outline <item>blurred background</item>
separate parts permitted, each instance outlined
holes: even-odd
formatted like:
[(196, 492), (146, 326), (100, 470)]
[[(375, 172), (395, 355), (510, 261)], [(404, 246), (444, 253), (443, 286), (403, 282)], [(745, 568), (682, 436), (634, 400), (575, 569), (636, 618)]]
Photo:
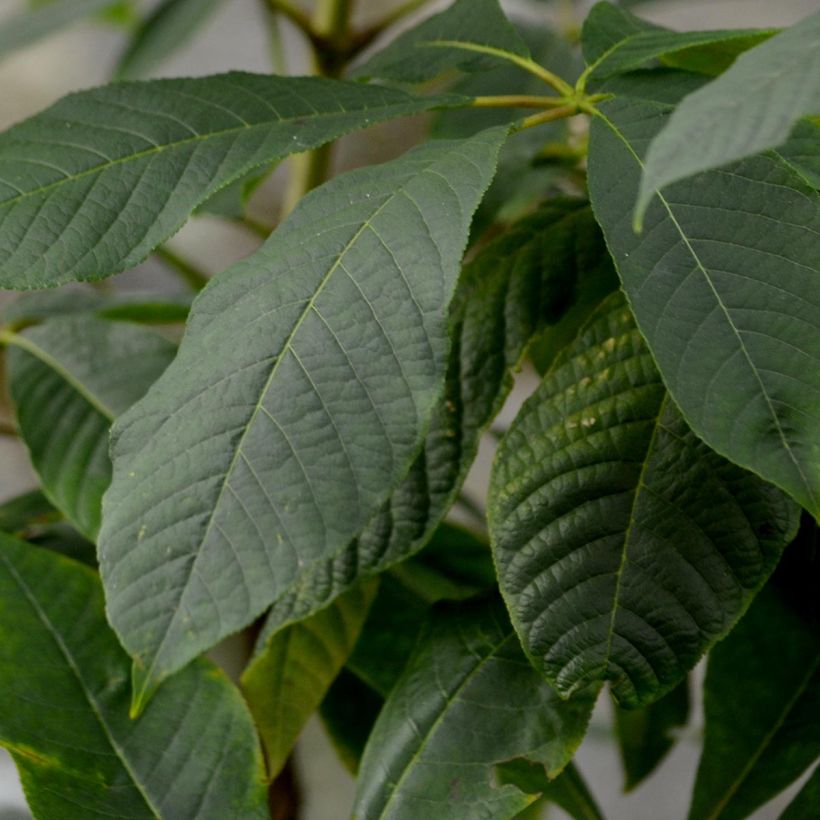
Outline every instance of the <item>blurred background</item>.
[[(0, 61), (0, 130), (35, 113), (68, 92), (109, 82), (135, 19), (122, 3), (111, 13), (70, 26)], [(608, 820), (676, 820), (685, 817), (700, 751), (702, 724), (701, 704), (696, 696), (691, 722), (655, 774), (633, 792), (623, 794), (623, 772), (612, 736), (612, 710), (607, 698), (602, 698), (576, 761)], [(284, 60), (289, 74), (309, 73), (309, 55), (300, 33), (286, 21), (279, 22), (282, 54), (270, 55), (269, 19), (264, 0), (223, 0), (196, 33), (150, 76), (200, 76), (234, 69), (267, 73)], [(654, 0), (630, 5), (633, 11), (656, 23), (679, 29), (788, 26), (818, 9), (820, 0)], [(302, 791), (302, 816), (307, 820), (339, 820), (348, 816), (353, 797), (353, 780), (339, 762), (316, 719), (306, 729), (296, 751), (296, 769)], [(209, 273), (216, 273), (254, 249), (261, 240), (252, 231), (215, 217), (198, 215), (169, 244)], [(333, 155), (335, 172), (395, 157), (424, 135), (424, 121), (417, 119), (411, 122), (397, 121), (341, 141)], [(571, 29), (582, 21), (592, 3), (567, 0), (501, 0), (513, 19)], [(17, 440), (0, 434), (0, 502), (36, 485), (25, 450)], [(135, 269), (110, 280), (118, 291), (162, 291), (171, 294), (184, 291), (184, 285), (158, 261), (150, 259)], [(274, 225), (287, 189), (287, 161), (253, 194), (248, 210), (255, 223)], [(21, 820), (29, 816), (12, 760), (0, 748), (0, 820)], [(484, 498), (494, 442), (488, 435), (464, 491), (473, 499)], [(525, 370), (496, 426), (505, 428), (535, 384), (535, 375)], [(400, 0), (357, 0), (355, 23), (362, 26), (385, 15)], [(775, 819), (803, 781), (755, 813), (756, 820)], [(31, 4), (44, 0), (0, 0), (0, 23)], [(236, 648), (228, 644), (219, 648), (218, 660), (236, 672)], [(143, 15), (157, 5), (156, 0), (135, 0), (130, 5)], [(406, 26), (448, 2), (432, 2), (424, 11), (402, 22)], [(558, 807), (549, 809), (550, 818), (567, 817)], [(0, 306), (14, 296), (0, 290)], [(702, 669), (695, 670), (696, 683), (702, 679)], [(8, 410), (0, 405), (0, 423)], [(297, 3), (310, 10), (310, 0)]]

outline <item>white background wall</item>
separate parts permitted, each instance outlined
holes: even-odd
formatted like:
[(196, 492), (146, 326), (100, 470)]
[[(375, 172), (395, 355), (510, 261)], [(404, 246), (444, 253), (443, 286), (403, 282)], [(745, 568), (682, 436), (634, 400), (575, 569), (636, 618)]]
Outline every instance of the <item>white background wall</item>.
[[(106, 82), (124, 38), (115, 30), (92, 25), (79, 25), (0, 63), (0, 129), (34, 113), (70, 91)], [(685, 816), (698, 760), (702, 717), (700, 702), (696, 703), (694, 721), (653, 778), (631, 795), (621, 794), (622, 772), (610, 734), (611, 717), (609, 704), (603, 700), (576, 760), (609, 820), (676, 820)], [(269, 71), (265, 29), (259, 3), (254, 0), (226, 0), (222, 9), (187, 47), (163, 66), (162, 76), (199, 75), (234, 69), (264, 72)], [(820, 0), (659, 0), (643, 4), (638, 12), (655, 22), (679, 29), (786, 26), (820, 8)], [(298, 749), (298, 767), (304, 788), (304, 820), (338, 820), (348, 816), (353, 794), (352, 780), (337, 761), (316, 720), (307, 727)], [(212, 219), (199, 219), (188, 225), (174, 242), (210, 272), (217, 272), (255, 247), (245, 232), (233, 230)], [(345, 139), (340, 153), (340, 167), (376, 161), (399, 152), (409, 136), (405, 123), (373, 129), (366, 142)], [(18, 443), (0, 436), (0, 501), (35, 484), (24, 450)], [(29, 817), (12, 761), (0, 749), (0, 820)], [(149, 262), (118, 278), (118, 288), (176, 288), (159, 267)], [(493, 447), (485, 441), (467, 487), (472, 497), (483, 498)], [(283, 178), (280, 174), (253, 202), (259, 218), (272, 218)], [(294, 73), (306, 70), (305, 54), (298, 34), (284, 24), (285, 47)], [(524, 374), (503, 416), (509, 421), (534, 384), (533, 376)], [(551, 12), (548, 3), (506, 2), (507, 7), (534, 19)], [(394, 4), (393, 0), (358, 0), (361, 18), (377, 16)], [(755, 813), (756, 820), (774, 820), (788, 801), (788, 793)], [(23, 6), (23, 0), (0, 0), (0, 20)], [(579, 20), (590, 3), (577, 3)], [(565, 817), (560, 810), (552, 810), (550, 817)], [(0, 292), (0, 303), (10, 296)]]

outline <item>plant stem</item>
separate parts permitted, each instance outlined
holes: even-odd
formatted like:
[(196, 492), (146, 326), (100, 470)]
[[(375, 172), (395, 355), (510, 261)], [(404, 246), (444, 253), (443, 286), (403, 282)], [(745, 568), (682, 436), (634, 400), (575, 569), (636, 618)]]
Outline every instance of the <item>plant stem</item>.
[(19, 434), (15, 427), (11, 424), (4, 421), (0, 421), (0, 436), (12, 438), (18, 438)]
[(408, 1), (398, 6), (388, 13), (377, 23), (370, 30), (380, 33), (388, 28), (400, 20), (426, 5), (431, 0), (406, 0)]
[(293, 5), (287, 0), (266, 0), (268, 6), (272, 12), (282, 14), (301, 30), (308, 38), (312, 40), (316, 34), (311, 20), (307, 14), (297, 7)]
[(262, 0), (264, 9), (267, 13), (268, 37), (268, 49), (270, 57), (272, 69), (275, 74), (283, 76), (287, 74), (287, 65), (284, 51), (280, 25), (279, 14), (275, 12), (270, 3), (266, 0)]
[(556, 120), (573, 116), (581, 112), (579, 106), (575, 103), (570, 104), (538, 113), (525, 118), (515, 125), (513, 129), (515, 132)]
[(184, 259), (166, 246), (160, 246), (154, 250), (154, 254), (159, 258), (183, 281), (187, 284), (195, 291), (201, 290), (209, 282), (209, 277), (190, 262)]
[(353, 0), (318, 0), (312, 19), (312, 30), (320, 36), (330, 39), (341, 40), (347, 35), (352, 11)]
[(566, 98), (560, 97), (552, 97), (532, 95), (499, 95), (495, 96), (483, 96), (475, 97), (471, 103), (471, 107), (508, 107), (531, 108), (545, 108), (565, 105), (567, 102)]

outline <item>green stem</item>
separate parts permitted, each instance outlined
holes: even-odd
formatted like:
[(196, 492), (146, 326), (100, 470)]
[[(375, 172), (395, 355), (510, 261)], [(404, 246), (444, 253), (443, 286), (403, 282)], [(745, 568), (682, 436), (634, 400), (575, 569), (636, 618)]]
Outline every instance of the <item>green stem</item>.
[(209, 280), (208, 276), (191, 263), (172, 251), (166, 246), (160, 246), (154, 250), (154, 254), (166, 264), (168, 268), (172, 271), (183, 281), (191, 287), (194, 291), (198, 291), (205, 287)]
[(380, 33), (393, 25), (400, 20), (426, 5), (431, 0), (408, 0), (386, 14), (380, 21), (373, 26), (372, 30)]
[(522, 120), (514, 126), (513, 131), (517, 132), (529, 128), (560, 119), (567, 118), (580, 113), (581, 109), (577, 103), (572, 103), (567, 105), (534, 114)]
[(534, 108), (546, 108), (565, 105), (568, 99), (561, 97), (552, 97), (532, 95), (498, 95), (496, 96), (482, 96), (476, 97), (472, 100), (471, 107), (501, 107)]
[(287, 64), (284, 51), (280, 25), (279, 14), (274, 11), (270, 3), (266, 0), (262, 0), (264, 8), (267, 12), (268, 36), (268, 47), (272, 69), (275, 74), (283, 76), (287, 74)]
[(305, 194), (322, 184), (328, 178), (331, 164), (333, 146), (331, 142), (309, 152), (294, 155), (290, 158), (291, 168), (291, 173), (286, 191), (283, 200), (281, 217), (285, 216), (291, 212)]
[(287, 0), (266, 0), (269, 8), (272, 12), (282, 14), (301, 30), (311, 41), (316, 34), (310, 17), (297, 7), (293, 5)]
[(334, 40), (342, 40), (347, 35), (352, 11), (353, 0), (318, 0), (312, 21), (312, 28), (319, 36)]

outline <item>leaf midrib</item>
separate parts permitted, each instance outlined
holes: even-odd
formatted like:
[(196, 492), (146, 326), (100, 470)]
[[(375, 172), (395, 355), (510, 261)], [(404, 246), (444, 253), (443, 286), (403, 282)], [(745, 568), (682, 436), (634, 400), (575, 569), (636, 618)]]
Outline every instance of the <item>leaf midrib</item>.
[[(714, 285), (708, 271), (702, 262), (677, 219), (670, 204), (661, 191), (655, 191), (656, 194), (663, 204), (675, 228), (693, 259), (712, 293), (717, 304), (737, 340), (738, 348), (742, 353), (750, 370), (759, 386), (761, 394), (764, 398), (784, 449), (795, 468), (812, 503), (816, 503), (814, 491), (785, 436), (782, 426), (762, 379), (730, 314)], [(596, 114), (610, 129), (625, 146), (643, 172), (646, 166), (624, 134), (604, 113), (597, 109)], [(673, 107), (660, 103), (663, 107)]]
[(148, 808), (157, 820), (163, 820), (159, 810), (153, 803), (112, 732), (102, 713), (100, 706), (87, 686), (69, 648), (65, 643), (46, 612), (42, 609), (36, 597), (4, 553), (0, 550), (0, 558), (11, 576), (28, 601), (32, 609), (60, 651), (78, 683), (113, 750)]

